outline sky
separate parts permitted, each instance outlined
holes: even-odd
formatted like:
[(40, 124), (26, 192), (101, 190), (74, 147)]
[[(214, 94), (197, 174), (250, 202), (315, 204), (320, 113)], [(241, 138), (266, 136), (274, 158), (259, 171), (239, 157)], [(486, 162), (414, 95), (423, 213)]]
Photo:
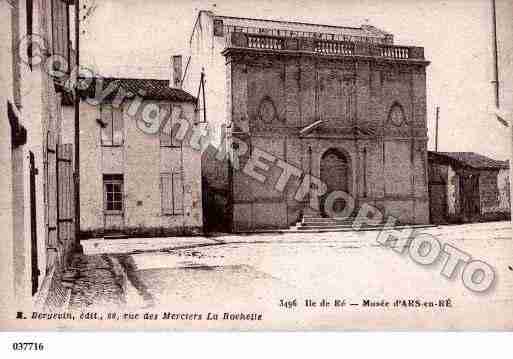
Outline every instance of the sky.
[[(318, 23), (331, 25), (358, 26), (367, 22), (394, 34), (396, 45), (424, 46), (426, 57), (431, 63), (427, 70), (427, 114), (429, 142), (428, 148), (434, 151), (435, 107), (440, 106), (439, 135), (438, 151), (473, 151), (499, 159), (507, 159), (511, 151), (511, 138), (508, 130), (497, 121), (490, 111), (494, 103), (492, 82), (493, 74), (491, 0), (311, 0), (251, 1), (229, 0), (143, 0), (81, 0), (82, 6), (95, 5), (82, 24), (81, 51), (81, 64), (97, 70), (103, 75), (164, 78), (168, 78), (170, 56), (178, 54), (188, 55), (188, 42), (198, 9), (210, 10), (223, 15)], [(504, 110), (513, 110), (513, 9), (513, 0), (497, 0), (501, 93), (501, 102)]]

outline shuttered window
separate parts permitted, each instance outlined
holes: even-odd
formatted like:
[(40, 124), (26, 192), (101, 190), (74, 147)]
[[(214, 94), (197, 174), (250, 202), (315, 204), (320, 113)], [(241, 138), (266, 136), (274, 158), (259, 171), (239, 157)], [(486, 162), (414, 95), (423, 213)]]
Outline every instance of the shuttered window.
[[(159, 116), (164, 122), (161, 127), (159, 135), (160, 137), (160, 147), (171, 147), (172, 143), (172, 136), (171, 132), (172, 128), (171, 119), (171, 106), (168, 104), (164, 104), (159, 106), (159, 112), (160, 110)], [(162, 115), (163, 111), (166, 115)]]
[(162, 214), (167, 215), (179, 215), (183, 214), (183, 189), (182, 174), (179, 172), (174, 172), (170, 173), (161, 173), (161, 200)]
[(70, 35), (69, 28), (69, 10), (67, 2), (62, 0), (51, 0), (52, 35), (53, 54), (62, 56), (65, 62), (59, 66), (59, 70), (68, 72), (70, 60), (69, 57), (70, 53), (69, 52)]
[(123, 146), (123, 116), (121, 108), (114, 108), (110, 105), (101, 105), (101, 142), (102, 146)]
[[(160, 147), (181, 147), (181, 142), (177, 140), (177, 133), (180, 128), (180, 121), (185, 119), (182, 107), (180, 106), (173, 106), (168, 104), (164, 104), (159, 106), (160, 111), (159, 115), (163, 120), (164, 122), (160, 131)], [(164, 117), (164, 113), (166, 114)]]
[(27, 49), (27, 56), (28, 64), (31, 70), (32, 70), (32, 61), (33, 51), (31, 41), (33, 33), (33, 0), (26, 0), (26, 33), (28, 40), (29, 38)]

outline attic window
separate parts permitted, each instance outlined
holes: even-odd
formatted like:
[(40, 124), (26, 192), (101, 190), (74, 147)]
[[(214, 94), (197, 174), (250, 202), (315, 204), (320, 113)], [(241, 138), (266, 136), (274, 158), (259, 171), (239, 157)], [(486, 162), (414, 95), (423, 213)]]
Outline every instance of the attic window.
[(214, 36), (224, 36), (223, 25), (223, 20), (219, 19), (215, 19), (217, 20), (214, 20)]

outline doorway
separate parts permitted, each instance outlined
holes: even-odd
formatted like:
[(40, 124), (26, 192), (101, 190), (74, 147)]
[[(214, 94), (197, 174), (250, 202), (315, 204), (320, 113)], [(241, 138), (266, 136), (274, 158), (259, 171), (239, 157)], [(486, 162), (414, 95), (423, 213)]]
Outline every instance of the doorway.
[[(321, 213), (325, 216), (327, 215), (324, 209), (327, 196), (334, 191), (342, 191), (348, 193), (349, 185), (349, 165), (347, 157), (337, 149), (329, 149), (322, 155), (320, 163), (320, 178), (327, 186), (327, 193), (321, 197)], [(342, 199), (338, 199), (334, 202), (333, 209), (336, 212), (342, 212), (346, 205), (345, 201)]]
[(468, 174), (460, 177), (461, 199), (461, 204), (463, 220), (465, 222), (474, 222), (479, 221), (480, 215), (480, 205), (479, 182), (479, 175), (475, 174)]

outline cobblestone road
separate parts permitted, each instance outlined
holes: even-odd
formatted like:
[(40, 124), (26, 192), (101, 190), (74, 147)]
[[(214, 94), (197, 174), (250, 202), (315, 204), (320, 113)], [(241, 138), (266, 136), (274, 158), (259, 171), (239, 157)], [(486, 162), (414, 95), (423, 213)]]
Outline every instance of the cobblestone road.
[(72, 281), (72, 291), (70, 303), (70, 309), (77, 310), (83, 310), (90, 307), (99, 308), (119, 307), (124, 304), (125, 300), (123, 290), (123, 281), (122, 272), (118, 262), (116, 262), (116, 258), (105, 255), (89, 255), (77, 254), (73, 259), (71, 266), (72, 270), (66, 274), (66, 277)]

